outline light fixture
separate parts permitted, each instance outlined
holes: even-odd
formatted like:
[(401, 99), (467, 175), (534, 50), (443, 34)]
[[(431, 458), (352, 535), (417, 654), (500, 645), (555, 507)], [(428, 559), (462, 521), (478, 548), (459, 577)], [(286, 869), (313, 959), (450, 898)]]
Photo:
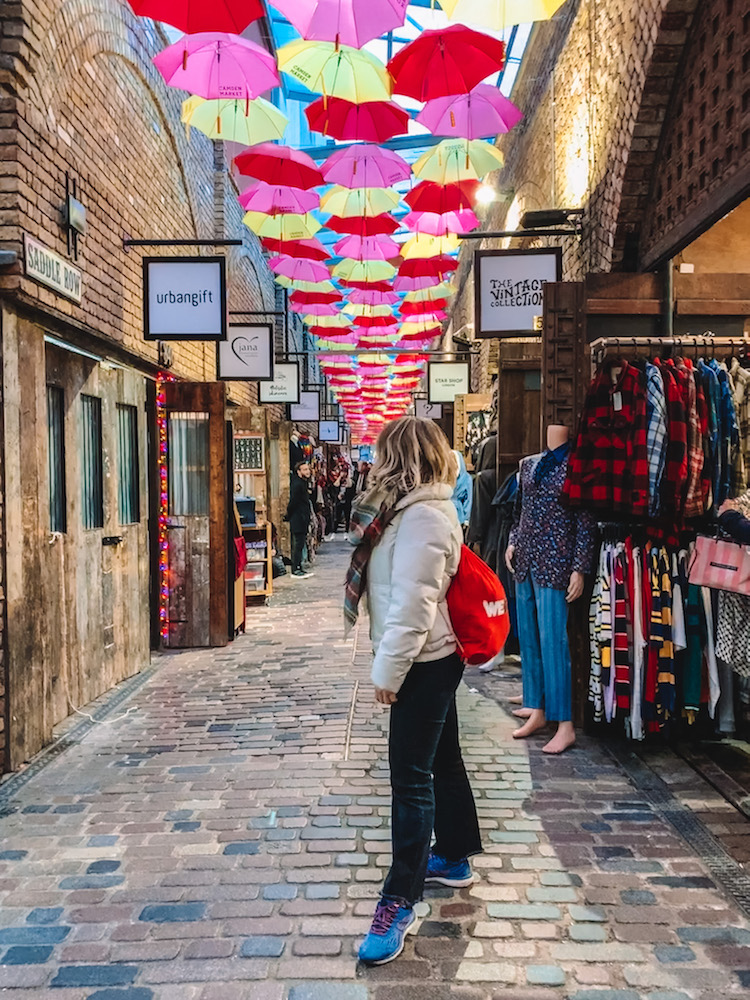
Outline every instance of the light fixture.
[(476, 195), (476, 200), (478, 204), (484, 205), (488, 205), (495, 201), (498, 195), (492, 186), (485, 184), (481, 184), (477, 190)]
[(550, 209), (546, 210), (528, 211), (523, 213), (520, 220), (520, 227), (523, 229), (529, 229), (544, 228), (552, 226), (561, 226), (569, 224), (571, 217), (575, 217), (583, 215), (583, 209)]

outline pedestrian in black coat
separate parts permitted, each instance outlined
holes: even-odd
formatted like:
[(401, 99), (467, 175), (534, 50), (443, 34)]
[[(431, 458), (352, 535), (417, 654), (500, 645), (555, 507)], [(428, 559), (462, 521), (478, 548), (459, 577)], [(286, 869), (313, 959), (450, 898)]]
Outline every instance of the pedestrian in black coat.
[(298, 577), (307, 576), (302, 569), (302, 559), (311, 517), (310, 479), (311, 469), (308, 462), (304, 461), (296, 463), (292, 478), (290, 490), (290, 497), (286, 517), (290, 525), (291, 539), (291, 549), (292, 575)]

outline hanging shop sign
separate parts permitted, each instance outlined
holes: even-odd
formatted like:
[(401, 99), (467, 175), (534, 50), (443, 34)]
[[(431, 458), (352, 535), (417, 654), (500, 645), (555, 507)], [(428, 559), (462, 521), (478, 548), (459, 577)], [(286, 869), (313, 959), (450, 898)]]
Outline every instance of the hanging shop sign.
[(144, 336), (146, 340), (225, 340), (227, 333), (226, 281), (225, 257), (145, 257), (143, 262), (144, 314)]
[(539, 337), (539, 324), (543, 309), (545, 283), (561, 281), (562, 265), (562, 250), (558, 248), (524, 250), (475, 250), (475, 311), (476, 323), (475, 336), (480, 339), (514, 337)]
[(271, 324), (255, 324), (251, 325), (231, 325), (228, 329), (227, 340), (217, 343), (217, 371), (219, 380), (240, 380), (261, 381), (273, 379), (273, 328)]
[(318, 390), (303, 390), (300, 394), (298, 402), (290, 406), (290, 418), (293, 421), (308, 422), (315, 422), (320, 420), (320, 394)]
[(52, 289), (61, 295), (80, 304), (82, 297), (82, 273), (62, 257), (24, 233), (24, 267), (26, 276)]
[(282, 403), (298, 403), (300, 396), (300, 381), (299, 366), (297, 362), (285, 363), (275, 362), (274, 367), (273, 381), (261, 381), (259, 388), (259, 400), (261, 404)]
[(453, 403), (455, 396), (470, 393), (470, 362), (433, 362), (428, 364), (428, 403)]
[(341, 444), (341, 430), (338, 420), (321, 420), (319, 423), (319, 438), (320, 442)]
[(443, 408), (441, 403), (435, 403), (423, 398), (417, 398), (415, 401), (415, 415), (420, 418), (427, 419), (442, 419), (443, 413)]
[(356, 447), (352, 447), (350, 450), (350, 456), (353, 462), (358, 462), (360, 459), (360, 448)]

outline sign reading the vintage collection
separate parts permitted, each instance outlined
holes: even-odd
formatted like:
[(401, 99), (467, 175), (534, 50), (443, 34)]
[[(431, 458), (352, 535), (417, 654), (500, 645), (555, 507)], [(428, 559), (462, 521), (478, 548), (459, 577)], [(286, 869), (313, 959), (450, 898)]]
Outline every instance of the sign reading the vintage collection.
[(338, 420), (321, 420), (319, 423), (319, 440), (321, 443), (325, 442), (338, 444), (342, 443), (341, 440), (340, 426)]
[(443, 408), (441, 403), (435, 403), (423, 398), (417, 398), (415, 401), (415, 414), (418, 418), (429, 419), (441, 419), (443, 415)]
[(144, 309), (144, 336), (146, 340), (225, 340), (227, 332), (226, 281), (225, 257), (146, 257), (143, 261)]
[(80, 303), (82, 298), (82, 273), (61, 256), (24, 233), (24, 263), (26, 276), (50, 288), (75, 302)]
[(434, 362), (428, 364), (428, 403), (436, 403), (453, 402), (456, 395), (462, 395), (470, 392), (470, 362)]
[(298, 404), (292, 404), (290, 408), (290, 419), (293, 421), (319, 421), (320, 417), (320, 393), (316, 390), (305, 390), (300, 393)]
[(273, 380), (261, 382), (259, 388), (259, 400), (261, 404), (278, 403), (297, 403), (300, 397), (299, 376), (299, 365), (295, 362), (290, 363), (275, 363), (274, 368)]
[(271, 324), (256, 324), (228, 327), (227, 341), (220, 341), (217, 345), (217, 366), (218, 378), (222, 380), (241, 380), (260, 381), (273, 379), (273, 328)]
[(560, 248), (500, 251), (484, 250), (475, 251), (475, 312), (476, 322), (475, 337), (482, 339), (539, 335), (538, 317), (543, 313), (545, 283), (561, 280), (562, 252)]

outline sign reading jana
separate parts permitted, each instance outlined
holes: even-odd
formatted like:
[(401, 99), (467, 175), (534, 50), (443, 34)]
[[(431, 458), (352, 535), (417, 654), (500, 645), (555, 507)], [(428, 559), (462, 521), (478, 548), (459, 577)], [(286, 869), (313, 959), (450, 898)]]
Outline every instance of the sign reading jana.
[(217, 363), (218, 378), (222, 380), (247, 380), (256, 381), (273, 379), (273, 329), (271, 324), (254, 324), (252, 325), (229, 326), (227, 340), (217, 343), (218, 356)]
[(143, 261), (144, 307), (144, 336), (146, 340), (225, 340), (227, 330), (225, 257), (146, 257)]
[(80, 304), (82, 296), (82, 273), (65, 259), (24, 233), (24, 263), (26, 276), (50, 288)]

